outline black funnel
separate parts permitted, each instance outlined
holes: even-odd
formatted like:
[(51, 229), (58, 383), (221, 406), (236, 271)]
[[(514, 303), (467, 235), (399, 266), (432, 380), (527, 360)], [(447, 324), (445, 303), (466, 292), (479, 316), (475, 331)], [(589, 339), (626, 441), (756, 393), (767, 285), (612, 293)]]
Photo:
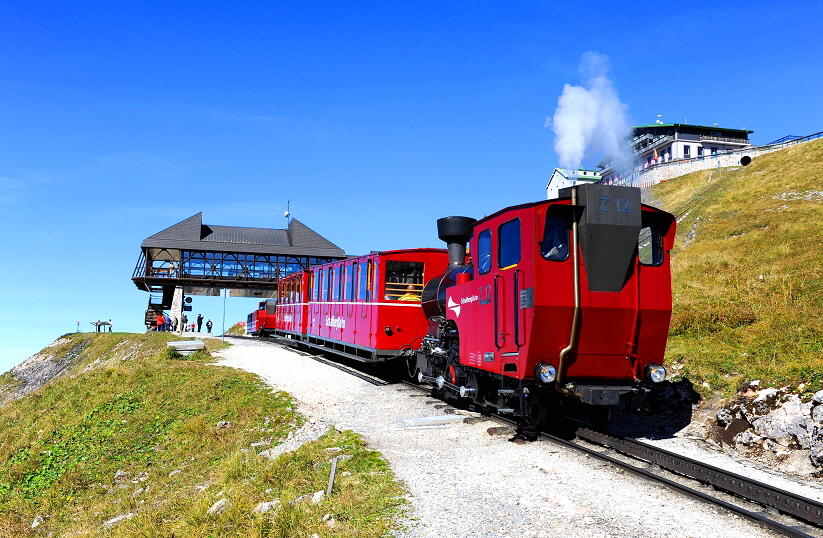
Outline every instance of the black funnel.
[(476, 219), (460, 216), (452, 216), (443, 218), (437, 220), (438, 235), (440, 239), (447, 243), (449, 262), (450, 266), (460, 266), (464, 265), (466, 250), (466, 244), (471, 236)]

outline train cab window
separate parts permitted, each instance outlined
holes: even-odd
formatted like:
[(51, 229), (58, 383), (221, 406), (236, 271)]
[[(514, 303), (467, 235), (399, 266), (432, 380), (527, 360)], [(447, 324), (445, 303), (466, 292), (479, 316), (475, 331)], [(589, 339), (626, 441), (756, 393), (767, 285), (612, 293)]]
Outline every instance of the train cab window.
[(271, 316), (275, 314), (278, 301), (275, 299), (270, 299), (265, 302), (267, 314)]
[(656, 226), (644, 226), (641, 230), (638, 239), (638, 255), (641, 265), (654, 266), (662, 265), (664, 255), (663, 242), (663, 237), (659, 230)]
[(368, 263), (365, 261), (359, 263), (359, 282), (358, 299), (361, 301), (369, 301), (369, 295), (368, 276), (369, 278)]
[(491, 269), (491, 262), (492, 258), (491, 249), (491, 231), (487, 229), (479, 233), (478, 238), (477, 266), (479, 274), (487, 274)]
[(544, 229), (542, 239), (539, 243), (541, 254), (545, 260), (555, 261), (563, 261), (569, 258), (569, 235), (567, 221), (560, 217), (552, 216), (548, 215), (545, 220)]
[(385, 300), (420, 301), (423, 287), (424, 262), (386, 261), (385, 290)]
[(520, 220), (516, 219), (500, 225), (499, 232), (499, 253), (498, 266), (502, 269), (510, 268), (517, 265), (521, 257), (520, 230)]

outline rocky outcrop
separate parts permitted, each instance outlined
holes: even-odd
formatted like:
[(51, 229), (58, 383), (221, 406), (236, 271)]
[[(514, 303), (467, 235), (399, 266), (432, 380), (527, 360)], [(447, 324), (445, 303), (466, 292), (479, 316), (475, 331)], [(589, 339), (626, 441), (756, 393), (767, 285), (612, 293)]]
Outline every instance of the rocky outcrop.
[(66, 352), (59, 352), (58, 349), (71, 342), (67, 337), (61, 337), (38, 353), (14, 367), (3, 376), (7, 379), (6, 385), (0, 387), (0, 407), (7, 402), (16, 400), (34, 391), (60, 375), (69, 368), (87, 346), (91, 343), (91, 339), (84, 339), (74, 345)]
[(742, 386), (735, 399), (715, 413), (716, 427), (721, 440), (747, 454), (771, 455), (780, 459), (798, 451), (808, 451), (809, 463), (815, 467), (823, 467), (823, 390), (814, 394), (810, 401), (804, 402), (799, 395), (791, 393), (788, 388), (759, 388), (759, 381), (753, 381)]

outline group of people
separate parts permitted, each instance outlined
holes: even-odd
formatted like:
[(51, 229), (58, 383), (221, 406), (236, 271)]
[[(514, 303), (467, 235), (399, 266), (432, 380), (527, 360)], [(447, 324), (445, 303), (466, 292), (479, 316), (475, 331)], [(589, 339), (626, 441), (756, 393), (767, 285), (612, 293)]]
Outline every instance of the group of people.
[[(189, 323), (187, 316), (184, 313), (180, 319), (159, 312), (155, 321), (155, 330), (159, 332), (195, 332), (195, 327), (197, 332), (201, 332), (204, 318), (202, 314), (198, 314), (196, 323)], [(208, 319), (205, 324), (209, 334), (211, 334), (213, 325), (212, 321)]]

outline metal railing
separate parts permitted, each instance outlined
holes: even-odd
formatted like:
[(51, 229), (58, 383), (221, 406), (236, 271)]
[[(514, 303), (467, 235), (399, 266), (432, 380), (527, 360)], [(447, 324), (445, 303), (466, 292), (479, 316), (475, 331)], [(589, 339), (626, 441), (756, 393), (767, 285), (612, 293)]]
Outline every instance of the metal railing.
[(701, 134), (699, 137), (700, 141), (706, 140), (727, 143), (731, 143), (750, 144), (749, 140), (746, 138), (740, 138), (726, 137), (706, 135)]
[(651, 143), (643, 147), (633, 151), (632, 157), (645, 152), (663, 144), (674, 140), (674, 137), (670, 135), (661, 135), (653, 139)]

